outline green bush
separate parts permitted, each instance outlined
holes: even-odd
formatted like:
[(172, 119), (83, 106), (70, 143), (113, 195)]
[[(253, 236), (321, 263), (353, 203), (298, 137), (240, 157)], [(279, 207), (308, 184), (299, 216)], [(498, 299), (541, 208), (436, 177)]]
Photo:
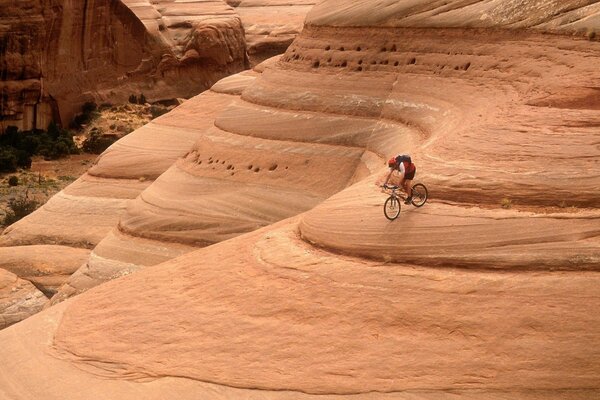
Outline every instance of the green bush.
[(87, 102), (83, 104), (82, 109), (82, 113), (85, 114), (91, 114), (99, 108), (95, 102)]
[(9, 146), (13, 147), (17, 147), (21, 139), (19, 132), (17, 127), (13, 126), (8, 126), (3, 134), (0, 135), (0, 147), (5, 147)]
[(17, 169), (17, 159), (16, 150), (12, 147), (0, 147), (0, 172), (15, 172)]
[(8, 185), (12, 187), (20, 185), (19, 184), (19, 180), (17, 176), (10, 176), (8, 180)]
[(41, 155), (48, 159), (57, 159), (72, 154), (80, 153), (73, 139), (72, 133), (67, 130), (58, 127), (55, 123), (51, 123), (48, 127), (47, 131), (38, 130), (32, 131), (20, 132), (14, 127), (8, 127), (5, 134), (0, 135), (0, 172), (14, 172), (18, 168), (30, 169), (32, 162), (31, 157), (35, 155)]
[(158, 117), (167, 113), (168, 111), (167, 107), (161, 106), (152, 105), (150, 108), (150, 112), (152, 116), (152, 119), (154, 119)]
[(61, 158), (71, 154), (78, 154), (79, 150), (73, 140), (72, 134), (69, 130), (54, 128), (50, 126), (49, 127), (48, 133), (43, 133), (38, 135), (39, 145), (37, 150), (37, 154), (42, 155), (47, 160), (53, 160)]
[(29, 199), (28, 192), (24, 192), (26, 193), (18, 198), (10, 199), (7, 206), (6, 214), (3, 221), (3, 225), (8, 226), (16, 222), (36, 210), (40, 205), (40, 203), (33, 199)]
[(26, 151), (21, 149), (17, 149), (15, 152), (17, 159), (17, 167), (25, 169), (30, 169), (32, 164), (32, 159), (30, 153)]
[(90, 133), (90, 137), (86, 139), (83, 143), (82, 147), (84, 152), (94, 154), (100, 154), (116, 141), (116, 138), (112, 137), (108, 137), (103, 135), (101, 130), (93, 129)]
[(70, 125), (70, 128), (80, 130), (85, 125), (89, 123), (95, 119), (99, 116), (98, 107), (96, 103), (92, 102), (87, 102), (82, 105), (81, 112), (75, 116), (73, 120)]

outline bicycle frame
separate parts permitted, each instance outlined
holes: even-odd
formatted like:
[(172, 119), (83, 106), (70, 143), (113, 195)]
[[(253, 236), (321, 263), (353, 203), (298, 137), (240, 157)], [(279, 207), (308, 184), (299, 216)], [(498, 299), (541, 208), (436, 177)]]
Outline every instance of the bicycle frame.
[(383, 187), (384, 191), (392, 196), (393, 196), (398, 199), (406, 200), (407, 196), (405, 192), (401, 187), (397, 186), (390, 186), (388, 187)]

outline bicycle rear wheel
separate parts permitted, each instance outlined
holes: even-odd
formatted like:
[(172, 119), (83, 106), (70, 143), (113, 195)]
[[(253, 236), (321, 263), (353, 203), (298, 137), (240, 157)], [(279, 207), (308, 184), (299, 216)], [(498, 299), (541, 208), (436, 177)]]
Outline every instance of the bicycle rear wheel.
[(384, 206), (384, 214), (388, 220), (394, 220), (398, 217), (400, 213), (401, 207), (399, 199), (394, 196), (391, 196), (385, 201)]
[(415, 207), (419, 207), (423, 206), (426, 202), (428, 198), (428, 193), (427, 189), (424, 184), (419, 183), (415, 184), (412, 188), (412, 203)]

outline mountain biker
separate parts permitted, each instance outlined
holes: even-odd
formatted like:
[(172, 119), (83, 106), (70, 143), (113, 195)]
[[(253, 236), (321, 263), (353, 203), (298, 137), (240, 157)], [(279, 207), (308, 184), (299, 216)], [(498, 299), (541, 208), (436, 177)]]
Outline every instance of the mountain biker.
[(416, 171), (416, 166), (412, 161), (410, 155), (404, 154), (391, 158), (388, 162), (388, 166), (390, 170), (383, 186), (387, 185), (388, 181), (396, 171), (401, 184), (397, 185), (403, 187), (408, 196), (405, 201), (405, 204), (410, 204), (412, 200), (412, 181), (414, 178)]

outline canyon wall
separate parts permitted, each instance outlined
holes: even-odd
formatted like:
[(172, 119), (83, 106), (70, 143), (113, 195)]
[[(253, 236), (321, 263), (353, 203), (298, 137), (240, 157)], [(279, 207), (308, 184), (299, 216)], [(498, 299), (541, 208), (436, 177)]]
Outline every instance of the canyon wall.
[(250, 65), (247, 52), (255, 63), (285, 50), (302, 27), (302, 21), (311, 3), (299, 0), (280, 3), (271, 1), (234, 3), (235, 9), (223, 1), (169, 1), (95, 0), (28, 0), (16, 6), (7, 0), (2, 0), (0, 6), (0, 131), (13, 124), (23, 130), (45, 129), (52, 119), (67, 126), (85, 101), (125, 103), (130, 95), (143, 93), (149, 101), (192, 96), (208, 88), (221, 78), (244, 69)]

